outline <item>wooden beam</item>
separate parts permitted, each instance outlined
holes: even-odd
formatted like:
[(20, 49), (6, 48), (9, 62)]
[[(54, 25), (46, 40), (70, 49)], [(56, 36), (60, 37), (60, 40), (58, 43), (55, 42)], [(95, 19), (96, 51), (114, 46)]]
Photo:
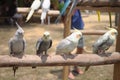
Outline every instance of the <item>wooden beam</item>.
[[(67, 16), (67, 14), (64, 18), (64, 22), (63, 20), (64, 26), (64, 38), (68, 36), (70, 34), (71, 26), (71, 17), (72, 15)], [(68, 80), (69, 70), (70, 72), (70, 67), (68, 66), (63, 66), (63, 80)], [(69, 10), (68, 8), (66, 12), (70, 11)]]
[(120, 12), (120, 7), (99, 7), (87, 6), (78, 6), (75, 8), (82, 10), (92, 10), (104, 12)]
[(59, 55), (55, 55), (51, 57), (52, 56), (44, 56), (40, 57), (36, 55), (25, 55), (21, 57), (14, 57), (7, 55), (0, 55), (0, 67), (6, 67), (19, 66), (24, 67), (39, 66), (67, 66), (74, 65), (85, 66), (89, 65), (91, 66), (104, 65), (111, 64), (120, 63), (120, 53), (116, 52), (112, 52), (114, 53), (107, 53), (102, 55), (90, 54), (77, 54), (73, 56), (75, 57), (71, 57), (71, 55), (66, 55), (67, 59), (67, 60), (62, 57), (64, 56)]
[[(108, 31), (109, 30), (78, 30), (81, 31), (83, 35), (102, 35)], [(71, 30), (71, 32), (74, 32), (74, 30)]]
[(120, 7), (120, 0), (83, 0), (77, 5), (84, 6), (89, 6), (102, 7)]
[[(19, 7), (17, 8), (18, 12), (18, 13), (27, 14), (29, 13), (30, 9), (31, 8), (23, 7)], [(60, 14), (59, 10), (50, 10), (49, 12), (48, 10), (48, 15), (51, 16), (58, 16)], [(34, 13), (34, 14), (39, 15), (43, 12), (42, 11), (40, 8), (39, 10)]]

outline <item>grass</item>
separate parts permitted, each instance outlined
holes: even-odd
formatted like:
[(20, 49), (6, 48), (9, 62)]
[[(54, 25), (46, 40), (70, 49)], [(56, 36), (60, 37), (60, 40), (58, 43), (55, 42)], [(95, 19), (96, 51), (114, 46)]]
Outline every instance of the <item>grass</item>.
[[(38, 67), (35, 69), (30, 68), (32, 67), (21, 67), (17, 70), (16, 75), (14, 78), (12, 68), (0, 68), (0, 80), (62, 80), (62, 67), (58, 66), (56, 67)], [(40, 25), (40, 23), (27, 23), (29, 24), (25, 24), (22, 26), (25, 32), (25, 37), (27, 44), (27, 45), (26, 49), (25, 54), (35, 54), (35, 45), (38, 38), (41, 37), (44, 31), (49, 31), (51, 34), (53, 41), (53, 45), (51, 49), (49, 50), (50, 54), (51, 52), (55, 52), (56, 45), (57, 45), (59, 41), (63, 38), (63, 24), (57, 24), (59, 25), (54, 24), (48, 25)], [(90, 67), (90, 69), (82, 75), (78, 75), (75, 80), (112, 80), (113, 72), (113, 65), (104, 65), (99, 66), (96, 66)], [(0, 26), (0, 55), (8, 55), (9, 53), (8, 43), (9, 39), (13, 36), (16, 30), (16, 27), (5, 25)], [(102, 15), (101, 18), (101, 22), (98, 22), (97, 19), (97, 15), (90, 15), (87, 17), (83, 17), (83, 19), (85, 23), (85, 29), (104, 29), (104, 26), (109, 25), (108, 16), (109, 15)], [(91, 50), (91, 46), (94, 42), (99, 36), (85, 36), (85, 47), (86, 45), (88, 49)], [(114, 51), (115, 49), (115, 43), (114, 46), (110, 48), (109, 52), (110, 51)], [(83, 70), (84, 70), (84, 67), (80, 68)], [(112, 18), (114, 17), (113, 15)]]

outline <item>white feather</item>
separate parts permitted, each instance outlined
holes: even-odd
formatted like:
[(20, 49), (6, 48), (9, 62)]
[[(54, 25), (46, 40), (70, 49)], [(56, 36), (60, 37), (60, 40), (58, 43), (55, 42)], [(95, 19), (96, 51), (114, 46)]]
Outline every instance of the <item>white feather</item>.
[(48, 12), (50, 8), (50, 3), (51, 5), (50, 0), (44, 0), (43, 4), (42, 5), (42, 12), (41, 16), (41, 20), (43, 23), (46, 18), (47, 12)]
[(41, 4), (40, 0), (34, 0), (31, 6), (31, 9), (27, 17), (25, 22), (28, 22), (29, 20), (32, 16), (35, 10), (39, 9), (39, 8)]

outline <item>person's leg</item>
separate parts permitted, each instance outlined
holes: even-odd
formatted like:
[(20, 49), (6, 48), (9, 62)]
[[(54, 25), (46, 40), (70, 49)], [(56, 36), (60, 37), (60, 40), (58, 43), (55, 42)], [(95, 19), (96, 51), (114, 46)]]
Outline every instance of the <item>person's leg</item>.
[(70, 67), (69, 72), (68, 78), (71, 79), (75, 79), (75, 77), (72, 72), (72, 67), (71, 69)]

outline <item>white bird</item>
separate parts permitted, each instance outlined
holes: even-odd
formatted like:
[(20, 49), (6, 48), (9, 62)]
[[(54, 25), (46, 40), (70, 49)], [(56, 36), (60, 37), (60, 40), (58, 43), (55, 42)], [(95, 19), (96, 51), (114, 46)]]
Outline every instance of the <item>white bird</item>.
[[(23, 55), (25, 49), (26, 43), (25, 39), (23, 38), (24, 34), (23, 36), (24, 32), (23, 30), (17, 23), (17, 21), (16, 24), (18, 28), (15, 34), (9, 41), (9, 45), (10, 55), (15, 56)], [(14, 74), (15, 77), (15, 73), (18, 68), (17, 66), (13, 66)]]
[(112, 28), (112, 29), (107, 32), (96, 41), (93, 45), (93, 53), (99, 54), (100, 53), (106, 53), (104, 52), (110, 48), (110, 45), (111, 47), (116, 39), (116, 35), (117, 37), (118, 31), (117, 30)]
[(58, 43), (60, 44), (57, 45), (56, 52), (57, 54), (61, 54), (60, 53), (64, 55), (65, 54), (71, 54), (72, 51), (76, 48), (77, 48), (78, 42), (81, 37), (82, 37), (82, 33), (79, 31), (75, 32), (74, 32), (70, 35)]
[[(106, 50), (108, 50), (113, 44), (116, 39), (116, 37), (118, 33), (118, 31), (116, 29), (110, 28), (111, 29), (107, 32), (96, 41), (93, 45), (93, 53), (98, 54), (104, 54)], [(91, 66), (87, 66), (85, 69), (86, 72), (90, 67)]]
[(51, 3), (50, 0), (44, 0), (42, 4), (42, 9), (41, 20), (41, 24), (44, 24), (44, 20), (46, 19), (47, 12), (49, 11)]
[(41, 4), (41, 1), (39, 0), (34, 0), (30, 8), (31, 9), (27, 17), (25, 22), (28, 22), (32, 16), (36, 9), (37, 10), (38, 10)]

